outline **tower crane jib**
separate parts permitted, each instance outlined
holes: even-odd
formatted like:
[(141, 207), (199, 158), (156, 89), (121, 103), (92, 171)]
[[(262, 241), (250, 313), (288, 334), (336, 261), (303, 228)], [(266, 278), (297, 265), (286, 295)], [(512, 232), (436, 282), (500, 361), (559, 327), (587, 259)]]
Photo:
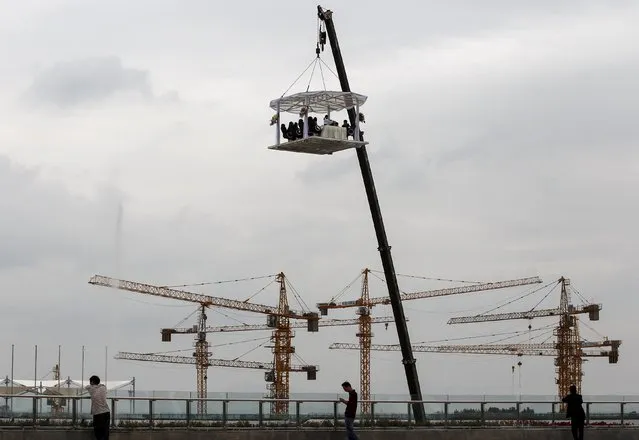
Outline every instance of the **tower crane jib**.
[[(145, 353), (119, 352), (113, 357), (117, 359), (164, 363), (196, 365), (197, 361), (195, 357), (166, 355), (161, 354)], [(208, 366), (226, 367), (233, 368), (262, 369), (270, 370), (274, 367), (273, 363), (253, 361), (228, 360), (207, 358)], [(291, 365), (291, 371), (299, 372), (319, 371), (319, 367), (314, 365)]]
[[(117, 279), (99, 275), (95, 275), (89, 280), (89, 284), (166, 298), (174, 299), (201, 304), (208, 306), (214, 306), (271, 315), (276, 315), (280, 314), (277, 307), (211, 296), (165, 287), (130, 281)], [(294, 319), (317, 320), (318, 318), (316, 313), (307, 313), (290, 310), (283, 315)]]
[[(401, 301), (439, 297), (453, 295), (508, 288), (542, 283), (541, 278), (536, 277), (530, 277), (518, 279), (468, 285), (425, 291), (403, 293), (401, 296)], [(368, 304), (363, 304), (361, 298), (356, 300), (339, 302), (322, 303), (316, 304), (324, 316), (327, 309), (356, 307), (364, 305), (371, 306), (390, 303), (389, 296), (368, 299)]]

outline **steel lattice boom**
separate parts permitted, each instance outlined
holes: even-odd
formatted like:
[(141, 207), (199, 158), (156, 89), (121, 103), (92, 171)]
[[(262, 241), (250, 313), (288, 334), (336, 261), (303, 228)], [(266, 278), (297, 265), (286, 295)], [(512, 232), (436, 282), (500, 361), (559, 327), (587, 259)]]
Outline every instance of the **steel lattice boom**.
[[(277, 307), (223, 298), (216, 297), (165, 287), (124, 280), (121, 280), (99, 275), (95, 275), (90, 279), (89, 283), (94, 285), (113, 288), (127, 291), (197, 303), (208, 306), (214, 306), (265, 314), (276, 315), (279, 313)], [(285, 313), (288, 318), (312, 320), (318, 319), (317, 314), (289, 310)]]
[[(244, 325), (222, 326), (210, 326), (206, 327), (206, 332), (210, 333), (219, 332), (235, 332), (248, 331), (273, 330), (273, 327), (266, 324), (248, 324)], [(320, 319), (318, 323), (318, 327), (344, 326), (355, 325), (359, 325), (359, 319)], [(183, 334), (188, 334), (197, 333), (197, 328), (191, 327), (186, 328), (168, 328), (162, 329), (162, 333)], [(390, 323), (394, 322), (394, 318), (390, 316), (384, 317), (371, 317), (371, 324), (386, 323)], [(294, 322), (290, 324), (290, 328), (306, 328), (308, 323), (300, 322)]]
[[(521, 319), (531, 319), (541, 317), (561, 316), (562, 312), (561, 308), (555, 308), (551, 309), (543, 309), (518, 312), (479, 315), (460, 317), (456, 317), (449, 319), (448, 324), (456, 324), (480, 322)], [(598, 320), (592, 318), (603, 308), (598, 304), (590, 304), (581, 306), (568, 306), (567, 313), (571, 315), (580, 314), (587, 314), (591, 315), (591, 320)]]
[[(116, 359), (165, 363), (182, 364), (195, 365), (197, 361), (195, 357), (167, 355), (148, 353), (119, 352), (113, 357)], [(226, 367), (233, 368), (262, 369), (273, 369), (274, 363), (253, 361), (228, 360), (207, 358), (208, 366)], [(291, 365), (291, 371), (300, 372), (306, 372), (310, 370), (318, 371), (320, 367), (312, 365)]]
[[(524, 343), (522, 344), (487, 344), (465, 345), (413, 345), (412, 347), (414, 352), (481, 354), (531, 356), (557, 356), (558, 350), (556, 343)], [(600, 341), (583, 341), (578, 344), (577, 349), (580, 357), (604, 357), (615, 358), (614, 362), (611, 359), (610, 363), (616, 363), (616, 359), (618, 359), (618, 348), (621, 343), (619, 340), (606, 340)], [(400, 346), (396, 344), (382, 345), (384, 344), (375, 344), (370, 346), (370, 350), (377, 351), (400, 351)], [(351, 343), (334, 343), (328, 347), (331, 349), (359, 350), (359, 345)], [(584, 348), (594, 348), (597, 347), (610, 347), (610, 350), (590, 351), (583, 351)]]
[[(481, 283), (469, 285), (425, 291), (415, 292), (410, 292), (401, 294), (402, 301), (437, 297), (501, 289), (542, 283), (542, 281), (538, 276), (511, 280), (486, 283)], [(389, 297), (378, 297), (369, 299), (367, 304), (363, 304), (362, 299), (340, 302), (320, 303), (316, 306), (325, 314), (324, 310), (331, 309), (354, 307), (365, 305), (371, 306), (390, 303)]]

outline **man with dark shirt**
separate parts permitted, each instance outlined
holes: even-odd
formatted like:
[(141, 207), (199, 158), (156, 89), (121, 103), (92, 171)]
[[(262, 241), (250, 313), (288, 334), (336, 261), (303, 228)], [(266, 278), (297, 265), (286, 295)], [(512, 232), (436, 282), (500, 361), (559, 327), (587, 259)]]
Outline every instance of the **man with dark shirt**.
[(583, 440), (584, 436), (585, 413), (582, 406), (583, 402), (582, 396), (577, 393), (576, 385), (570, 385), (570, 394), (566, 396), (562, 399), (562, 402), (567, 404), (566, 417), (571, 419), (571, 427), (572, 435), (574, 440)]
[(356, 413), (357, 405), (357, 399), (358, 397), (356, 392), (348, 381), (344, 381), (342, 385), (343, 390), (349, 394), (349, 398), (348, 401), (340, 397), (340, 402), (341, 402), (346, 404), (345, 417), (345, 425), (347, 434), (349, 440), (358, 440), (358, 438), (354, 431), (354, 421)]

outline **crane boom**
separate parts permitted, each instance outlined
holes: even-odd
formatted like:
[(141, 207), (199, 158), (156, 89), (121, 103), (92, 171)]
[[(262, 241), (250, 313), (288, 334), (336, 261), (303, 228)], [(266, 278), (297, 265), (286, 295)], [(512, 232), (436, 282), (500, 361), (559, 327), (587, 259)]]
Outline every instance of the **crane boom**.
[[(162, 354), (122, 352), (118, 352), (113, 358), (118, 359), (165, 363), (184, 364), (195, 365), (197, 362), (195, 357), (163, 355)], [(266, 362), (212, 359), (208, 358), (208, 366), (213, 366), (237, 368), (262, 369), (273, 369), (273, 363)], [(290, 371), (303, 372), (310, 369), (319, 370), (319, 367), (310, 365), (292, 365)]]
[[(356, 153), (368, 202), (373, 224), (377, 239), (378, 249), (385, 275), (389, 299), (392, 309), (399, 341), (402, 346), (402, 362), (404, 367), (408, 388), (413, 404), (413, 413), (415, 420), (418, 424), (425, 423), (426, 417), (415, 359), (412, 353), (409, 332), (406, 322), (393, 260), (390, 246), (386, 232), (380, 205), (368, 156), (366, 145), (356, 148)], [(341, 87), (343, 92), (351, 91), (333, 19), (333, 12), (318, 5), (317, 9), (319, 21), (324, 24), (333, 56)], [(355, 107), (347, 109), (351, 126), (358, 127), (358, 116)], [(363, 133), (360, 133), (360, 141), (364, 140)]]
[[(216, 297), (165, 287), (152, 285), (136, 282), (111, 278), (106, 276), (95, 275), (89, 280), (89, 284), (155, 296), (180, 300), (202, 304), (208, 306), (214, 306), (266, 314), (273, 315), (279, 315), (277, 307), (270, 306), (223, 298)], [(306, 313), (289, 310), (286, 316), (296, 319), (305, 319), (309, 320), (318, 319), (316, 313)]]
[[(561, 308), (555, 308), (551, 309), (543, 309), (518, 312), (514, 312), (495, 314), (490, 314), (450, 318), (447, 324), (456, 324), (494, 321), (518, 319), (531, 319), (541, 317), (559, 316), (561, 313)], [(588, 313), (591, 320), (598, 320), (598, 313), (601, 309), (601, 305), (597, 304), (589, 304), (577, 307), (569, 306), (568, 314), (572, 315)]]
[[(460, 294), (514, 287), (541, 283), (542, 281), (538, 276), (494, 282), (484, 283), (447, 288), (425, 291), (404, 293), (400, 296), (402, 301), (429, 298)], [(320, 310), (325, 309), (345, 308), (366, 305), (370, 306), (382, 304), (388, 304), (390, 301), (389, 297), (378, 297), (369, 299), (368, 304), (362, 304), (361, 299), (336, 303), (319, 303), (317, 305)]]
[[(229, 332), (246, 331), (267, 330), (271, 330), (274, 328), (266, 324), (247, 325), (221, 326), (210, 326), (206, 327), (206, 332), (212, 333), (217, 332)], [(322, 319), (318, 321), (318, 326), (322, 327), (339, 326), (356, 325), (359, 323), (359, 319), (336, 319), (332, 320)], [(189, 327), (191, 328), (170, 328), (162, 329), (163, 334), (167, 333), (182, 334), (186, 334), (197, 333), (197, 328)], [(375, 317), (371, 318), (371, 323), (389, 323), (394, 322), (394, 318), (389, 316), (384, 317)], [(302, 322), (295, 322), (290, 324), (290, 328), (302, 328), (307, 327), (307, 324)]]
[[(521, 356), (526, 355), (557, 356), (557, 348), (555, 343), (527, 343), (522, 344), (488, 344), (466, 345), (441, 345), (437, 346), (421, 345), (412, 345), (413, 352), (442, 353), (486, 354), (501, 355), (517, 355)], [(593, 342), (585, 341), (580, 344), (580, 348), (611, 347), (611, 350), (589, 351), (581, 351), (581, 357), (610, 357), (612, 353), (617, 353), (621, 341), (617, 340), (606, 340)], [(370, 349), (376, 351), (400, 351), (400, 346), (396, 344), (385, 345), (379, 344), (371, 345)], [(360, 344), (348, 343), (334, 343), (329, 346), (330, 349), (335, 349), (358, 350)]]

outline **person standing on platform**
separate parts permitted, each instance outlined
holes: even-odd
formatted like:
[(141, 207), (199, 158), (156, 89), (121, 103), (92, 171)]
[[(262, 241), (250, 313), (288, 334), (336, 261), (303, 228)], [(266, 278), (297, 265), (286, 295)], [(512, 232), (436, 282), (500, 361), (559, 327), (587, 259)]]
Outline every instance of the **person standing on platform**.
[(583, 400), (582, 395), (578, 394), (575, 385), (570, 385), (570, 394), (566, 396), (562, 399), (562, 403), (566, 403), (567, 407), (566, 417), (571, 419), (571, 427), (572, 435), (574, 440), (583, 440), (584, 436), (584, 428), (586, 416), (583, 407), (582, 408)]
[(347, 400), (340, 398), (340, 402), (346, 404), (345, 415), (345, 423), (346, 431), (348, 436), (348, 440), (358, 440), (358, 436), (354, 433), (354, 422), (356, 414), (358, 396), (356, 392), (348, 381), (344, 381), (342, 385), (343, 390), (349, 394), (349, 399)]
[(93, 417), (93, 427), (96, 440), (108, 440), (109, 436), (110, 414), (110, 409), (107, 403), (107, 390), (105, 384), (100, 384), (99, 376), (90, 376), (89, 383), (86, 388), (91, 398), (91, 413)]

